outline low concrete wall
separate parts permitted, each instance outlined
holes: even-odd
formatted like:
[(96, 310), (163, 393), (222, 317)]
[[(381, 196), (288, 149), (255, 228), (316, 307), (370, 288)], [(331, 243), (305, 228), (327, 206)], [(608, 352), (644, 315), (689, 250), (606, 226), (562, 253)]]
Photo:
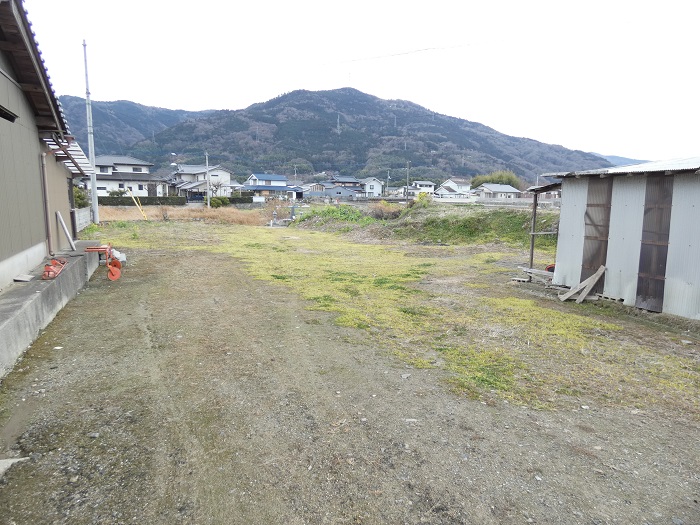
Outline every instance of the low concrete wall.
[(66, 259), (67, 263), (59, 276), (51, 280), (42, 280), (43, 264), (30, 273), (35, 276), (32, 281), (13, 284), (0, 294), (0, 377), (5, 376), (13, 367), (16, 361), (36, 338), (41, 330), (47, 326), (56, 315), (78, 292), (86, 283), (99, 264), (98, 254), (93, 252), (89, 253), (84, 252), (85, 247), (98, 245), (93, 241), (78, 241), (76, 245), (77, 251), (56, 254), (56, 258)]

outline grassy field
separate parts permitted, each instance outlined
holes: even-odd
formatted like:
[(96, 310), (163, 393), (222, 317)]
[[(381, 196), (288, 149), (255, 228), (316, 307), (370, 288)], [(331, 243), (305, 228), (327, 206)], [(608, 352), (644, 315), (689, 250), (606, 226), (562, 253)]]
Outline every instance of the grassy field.
[[(91, 227), (85, 235), (111, 242), (119, 249), (128, 253), (130, 249), (201, 250), (228, 254), (243, 264), (250, 276), (290, 289), (308, 301), (308, 308), (332, 312), (337, 325), (358, 331), (354, 337), (372, 338), (378, 348), (391, 353), (409, 366), (444, 370), (446, 385), (458, 393), (489, 402), (499, 399), (541, 408), (588, 405), (651, 406), (675, 408), (697, 416), (700, 405), (700, 369), (696, 354), (680, 341), (697, 335), (697, 325), (681, 326), (661, 316), (650, 322), (617, 305), (577, 305), (558, 301), (535, 286), (511, 284), (511, 277), (518, 275), (517, 266), (527, 261), (528, 213), (478, 210), (462, 216), (447, 216), (421, 211), (398, 218), (394, 224), (347, 211), (339, 229), (356, 234), (373, 225), (396, 230), (393, 238), (381, 240), (355, 235), (304, 228), (271, 228), (211, 221), (206, 236), (189, 232), (193, 220), (138, 221), (113, 220), (103, 227)], [(553, 261), (554, 247), (546, 240), (535, 256), (539, 266)], [(546, 216), (541, 229), (550, 228), (555, 218)]]

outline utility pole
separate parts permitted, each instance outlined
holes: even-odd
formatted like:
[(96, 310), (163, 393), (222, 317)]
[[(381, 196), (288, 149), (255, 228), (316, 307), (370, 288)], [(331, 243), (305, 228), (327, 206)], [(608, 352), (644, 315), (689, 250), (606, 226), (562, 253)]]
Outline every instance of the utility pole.
[(408, 201), (408, 199), (409, 178), (410, 162), (411, 161), (407, 161), (406, 174), (406, 198)]
[(208, 152), (205, 151), (206, 176), (207, 200), (207, 208), (210, 208), (210, 176), (209, 171)]
[(340, 115), (338, 112), (337, 119), (337, 132), (339, 136), (341, 134), (340, 125)]
[(388, 191), (390, 178), (390, 170), (387, 170), (387, 181), (385, 190), (384, 194), (386, 195)]
[(90, 93), (88, 79), (86, 44), (83, 39), (86, 92), (86, 101), (87, 123), (89, 159), (92, 169), (90, 180), (91, 184), (91, 194), (92, 216), (94, 224), (99, 224), (98, 197), (97, 194), (95, 164), (94, 137)]

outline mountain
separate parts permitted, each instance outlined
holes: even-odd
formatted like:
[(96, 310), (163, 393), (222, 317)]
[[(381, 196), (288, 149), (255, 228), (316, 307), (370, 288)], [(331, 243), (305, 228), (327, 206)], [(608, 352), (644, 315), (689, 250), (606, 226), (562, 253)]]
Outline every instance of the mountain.
[[(151, 108), (125, 102), (111, 103), (93, 102), (93, 115), (99, 107), (111, 120), (93, 118), (96, 144), (111, 140), (124, 146), (124, 152), (166, 168), (172, 162), (203, 164), (206, 150), (211, 164), (219, 164), (231, 170), (239, 180), (253, 173), (264, 172), (297, 175), (299, 180), (310, 180), (316, 172), (331, 171), (360, 177), (375, 176), (384, 180), (388, 174), (398, 186), (407, 179), (442, 181), (453, 176), (469, 177), (499, 170), (512, 170), (527, 182), (534, 182), (540, 173), (609, 167), (610, 163), (599, 156), (529, 139), (508, 136), (482, 124), (435, 113), (409, 101), (381, 99), (350, 88), (327, 91), (295, 91), (241, 110), (191, 113)], [(126, 147), (120, 127), (139, 131), (142, 140)], [(147, 110), (158, 116), (179, 120), (168, 127), (164, 121), (149, 123)], [(79, 125), (64, 104), (71, 129)], [(131, 104), (128, 114), (120, 114), (118, 104)], [(132, 115), (140, 117), (137, 123), (131, 121)], [(101, 104), (112, 104), (104, 109)]]
[(648, 160), (641, 160), (628, 158), (619, 156), (609, 155), (604, 155), (596, 153), (591, 153), (605, 159), (609, 162), (614, 166), (621, 166), (637, 164), (648, 162)]
[[(96, 155), (126, 154), (130, 146), (145, 139), (151, 139), (158, 133), (188, 119), (199, 118), (212, 113), (212, 111), (195, 112), (151, 107), (128, 101), (117, 101), (107, 102), (91, 101)], [(84, 98), (69, 96), (60, 96), (59, 100), (62, 106), (71, 131), (86, 152), (88, 143), (87, 134), (86, 102)]]

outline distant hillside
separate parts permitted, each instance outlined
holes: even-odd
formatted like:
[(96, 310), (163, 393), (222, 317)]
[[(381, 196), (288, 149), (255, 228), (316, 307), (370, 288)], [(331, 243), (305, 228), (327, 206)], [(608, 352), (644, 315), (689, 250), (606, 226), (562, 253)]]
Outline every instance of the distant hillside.
[(596, 153), (592, 153), (602, 158), (603, 158), (615, 166), (619, 166), (637, 164), (648, 162), (648, 160), (641, 160), (628, 158), (619, 156), (609, 155), (604, 155)]
[[(204, 116), (213, 113), (209, 111), (193, 112), (181, 110), (174, 110), (145, 106), (129, 101), (114, 101), (110, 102), (92, 101), (93, 126), (96, 155), (115, 154), (125, 154), (132, 145), (145, 139), (152, 139), (156, 134), (185, 120)], [(86, 103), (84, 98), (69, 96), (59, 97), (71, 131), (87, 154), (87, 130)]]
[[(396, 186), (405, 183), (407, 171), (411, 180), (443, 181), (452, 176), (468, 177), (508, 168), (528, 182), (534, 182), (540, 173), (608, 167), (610, 163), (595, 155), (529, 139), (507, 136), (481, 124), (439, 114), (407, 101), (381, 99), (350, 88), (328, 91), (295, 91), (239, 111), (218, 111), (208, 114), (170, 115), (173, 119), (182, 117), (180, 121), (150, 136), (142, 131), (141, 140), (123, 152), (153, 162), (158, 167), (172, 163), (171, 152), (178, 153), (177, 162), (204, 163), (204, 151), (209, 152), (210, 162), (231, 169), (239, 180), (254, 172), (274, 172), (293, 176), (296, 170), (299, 180), (308, 180), (315, 172), (332, 171), (364, 177), (374, 176), (386, 179), (388, 173)], [(104, 135), (118, 136), (118, 129), (101, 127), (106, 123), (95, 119), (95, 143), (104, 143)], [(113, 105), (110, 109), (115, 124), (137, 128), (130, 120), (130, 114), (121, 115)], [(143, 110), (168, 111), (131, 104)]]

